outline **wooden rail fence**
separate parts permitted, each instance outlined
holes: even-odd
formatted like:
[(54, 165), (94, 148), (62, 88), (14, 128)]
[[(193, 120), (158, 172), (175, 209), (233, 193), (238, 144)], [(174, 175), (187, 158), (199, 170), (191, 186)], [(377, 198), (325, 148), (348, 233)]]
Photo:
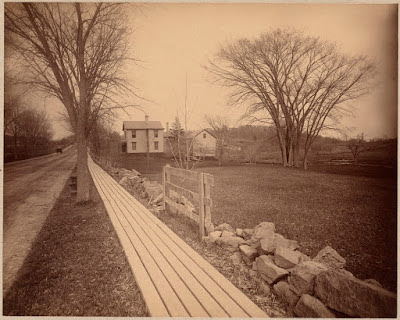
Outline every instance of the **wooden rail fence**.
[[(214, 184), (214, 178), (212, 175), (200, 172), (176, 168), (166, 165), (163, 169), (163, 207), (165, 211), (169, 208), (174, 208), (179, 213), (185, 215), (199, 224), (199, 234), (201, 238), (210, 232), (212, 223), (211, 220), (211, 209), (212, 205), (211, 194), (211, 188)], [(192, 191), (170, 181), (172, 176), (180, 178), (184, 181), (188, 180), (196, 182), (197, 187), (197, 192)], [(193, 204), (198, 206), (197, 214), (185, 206), (182, 197), (183, 196)], [(171, 196), (171, 190), (177, 194), (177, 199)]]

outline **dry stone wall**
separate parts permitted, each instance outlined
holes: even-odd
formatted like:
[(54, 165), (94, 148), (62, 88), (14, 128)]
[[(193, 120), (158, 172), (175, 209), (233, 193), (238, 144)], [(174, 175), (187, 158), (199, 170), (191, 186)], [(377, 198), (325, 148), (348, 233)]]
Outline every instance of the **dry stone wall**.
[[(141, 177), (141, 173), (134, 169), (130, 170), (123, 168), (111, 168), (110, 171), (111, 175), (129, 192), (138, 196), (143, 199), (148, 201), (148, 204), (152, 206), (150, 210), (157, 214), (159, 214), (163, 209), (162, 205), (163, 203), (163, 186), (156, 181), (150, 181), (149, 179)], [(174, 191), (170, 189), (170, 198), (175, 202), (186, 209), (196, 214), (196, 207), (186, 197), (180, 196)]]
[(377, 280), (371, 279), (363, 281), (353, 276), (345, 267), (346, 261), (332, 248), (328, 246), (323, 248), (313, 259), (299, 251), (298, 242), (286, 238), (277, 232), (273, 223), (269, 222), (262, 222), (253, 229), (236, 229), (225, 223), (216, 227), (204, 240), (219, 246), (231, 253), (230, 259), (236, 262), (241, 259), (252, 270), (254, 276), (258, 278), (260, 285), (266, 295), (273, 293), (284, 301), (287, 307), (288, 316), (330, 318), (347, 316), (356, 317), (396, 317), (396, 307), (397, 298), (396, 294), (383, 289)]

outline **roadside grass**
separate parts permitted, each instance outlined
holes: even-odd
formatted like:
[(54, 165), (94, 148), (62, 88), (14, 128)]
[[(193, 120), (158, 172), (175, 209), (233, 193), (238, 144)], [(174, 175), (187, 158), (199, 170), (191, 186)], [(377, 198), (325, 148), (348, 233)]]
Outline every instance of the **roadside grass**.
[(70, 196), (70, 187), (67, 183), (34, 243), (30, 252), (18, 274), (15, 282), (3, 299), (3, 314), (10, 316), (109, 316), (140, 317), (147, 316), (147, 310), (121, 246), (99, 195), (93, 184), (91, 190), (92, 201), (83, 205), (75, 205), (75, 196)]
[(252, 228), (262, 221), (270, 221), (275, 223), (277, 231), (286, 237), (299, 241), (300, 250), (312, 257), (322, 248), (329, 245), (339, 252), (347, 261), (346, 268), (361, 279), (374, 278), (381, 282), (387, 289), (395, 291), (397, 286), (397, 223), (396, 176), (384, 179), (304, 171), (276, 166), (244, 166), (239, 167), (223, 167), (201, 168), (201, 171), (215, 175), (215, 185), (212, 189), (213, 206), (212, 211), (212, 220), (215, 225), (226, 222), (237, 228)]

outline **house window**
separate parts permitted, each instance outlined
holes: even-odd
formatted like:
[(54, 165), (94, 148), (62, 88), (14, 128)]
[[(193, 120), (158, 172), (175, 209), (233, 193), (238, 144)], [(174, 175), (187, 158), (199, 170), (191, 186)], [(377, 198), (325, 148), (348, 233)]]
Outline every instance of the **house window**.
[(154, 148), (156, 151), (157, 149), (158, 151), (159, 145), (158, 141), (155, 141), (154, 144)]
[(203, 133), (203, 138), (206, 138), (206, 133)]
[(132, 138), (136, 138), (136, 130), (132, 130)]
[(136, 145), (137, 143), (136, 142), (132, 142), (132, 150), (136, 150)]
[(157, 138), (158, 138), (158, 130), (154, 130), (154, 137)]

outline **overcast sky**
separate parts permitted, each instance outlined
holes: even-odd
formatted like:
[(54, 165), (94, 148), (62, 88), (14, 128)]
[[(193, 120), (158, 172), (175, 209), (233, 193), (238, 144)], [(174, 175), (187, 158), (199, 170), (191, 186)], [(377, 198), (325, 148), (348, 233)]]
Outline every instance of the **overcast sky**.
[[(218, 115), (228, 115), (233, 124), (245, 110), (239, 107), (234, 109), (226, 107), (228, 90), (217, 86), (207, 80), (207, 73), (202, 67), (218, 50), (219, 45), (243, 37), (251, 38), (276, 27), (291, 27), (302, 30), (305, 34), (318, 36), (322, 39), (336, 42), (347, 54), (375, 56), (378, 66), (377, 78), (380, 84), (370, 95), (354, 103), (356, 117), (344, 120), (344, 125), (354, 127), (353, 135), (364, 132), (367, 138), (397, 136), (397, 5), (297, 4), (184, 4), (146, 4), (141, 13), (132, 14), (132, 21), (135, 30), (132, 36), (136, 57), (144, 61), (140, 67), (132, 66), (127, 69), (134, 84), (139, 90), (139, 94), (154, 102), (139, 101), (150, 116), (150, 120), (161, 120), (164, 126), (166, 122), (172, 123), (177, 112), (184, 101), (186, 76), (188, 85), (188, 105), (192, 112), (189, 124), (190, 129), (198, 129), (206, 125), (203, 120), (205, 114)], [(144, 120), (144, 114), (139, 111), (132, 111), (131, 116), (123, 115), (115, 128), (122, 128), (122, 120)], [(63, 130), (57, 129), (59, 137), (64, 134)], [(179, 116), (183, 116), (181, 108)]]

